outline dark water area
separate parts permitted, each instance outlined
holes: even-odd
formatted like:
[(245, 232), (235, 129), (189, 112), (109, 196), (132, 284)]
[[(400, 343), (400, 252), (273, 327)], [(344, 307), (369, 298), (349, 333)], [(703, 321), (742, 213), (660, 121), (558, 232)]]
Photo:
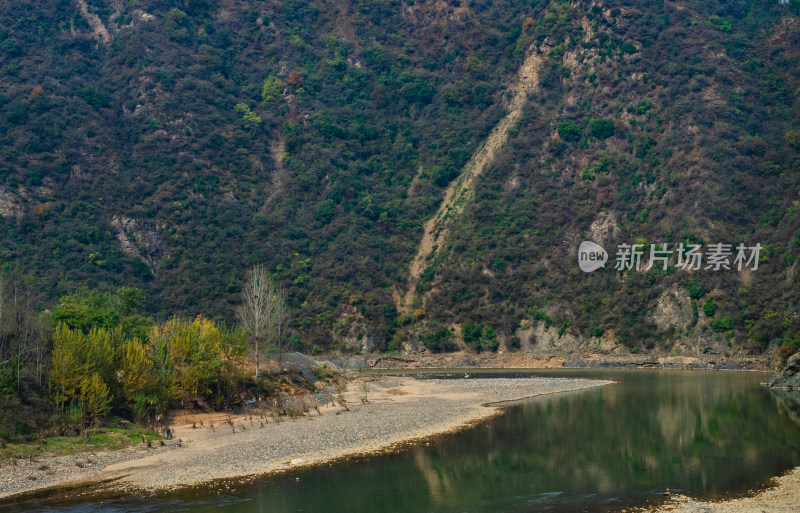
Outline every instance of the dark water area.
[[(731, 497), (760, 488), (770, 479), (800, 464), (800, 399), (791, 393), (772, 391), (760, 385), (766, 374), (739, 372), (669, 371), (502, 371), (479, 373), (471, 369), (468, 376), (531, 376), (584, 377), (616, 380), (616, 385), (539, 397), (510, 404), (503, 414), (457, 433), (436, 437), (393, 454), (363, 458), (239, 483), (229, 482), (148, 497), (98, 498), (64, 504), (50, 501), (15, 505), (16, 511), (123, 512), (349, 512), (541, 512), (614, 511), (661, 501), (665, 489), (703, 499)], [(441, 378), (445, 373), (439, 371), (422, 375)], [(464, 379), (464, 371), (451, 373)]]

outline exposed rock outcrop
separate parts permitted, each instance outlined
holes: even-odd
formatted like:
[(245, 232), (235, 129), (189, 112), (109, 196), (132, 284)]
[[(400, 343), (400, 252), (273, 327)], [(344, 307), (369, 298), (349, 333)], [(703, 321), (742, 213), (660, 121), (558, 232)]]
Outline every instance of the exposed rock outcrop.
[(615, 233), (619, 231), (619, 227), (617, 221), (617, 214), (613, 211), (599, 211), (586, 234), (589, 239), (590, 240), (600, 244), (605, 244)]
[(675, 284), (659, 295), (656, 307), (651, 314), (653, 321), (660, 330), (666, 330), (672, 328), (685, 331), (694, 323), (692, 311), (691, 300), (687, 291)]
[(346, 305), (340, 315), (332, 334), (334, 341), (336, 347), (343, 351), (348, 352), (354, 351), (359, 352), (371, 352), (374, 348), (374, 340), (365, 318), (361, 311), (353, 305)]
[(781, 390), (800, 390), (800, 351), (788, 358), (786, 364), (781, 372), (766, 382), (767, 385), (774, 389)]
[(9, 191), (4, 187), (0, 187), (0, 217), (18, 217), (22, 216), (24, 209), (20, 195)]
[(88, 6), (85, 0), (77, 0), (80, 13), (90, 26), (93, 35), (99, 42), (108, 43), (111, 38), (109, 32), (98, 15), (89, 11)]
[(142, 259), (148, 266), (153, 276), (157, 276), (160, 266), (160, 260), (166, 253), (164, 244), (159, 232), (159, 227), (155, 221), (134, 219), (122, 216), (115, 215), (110, 222), (123, 251), (129, 256)]

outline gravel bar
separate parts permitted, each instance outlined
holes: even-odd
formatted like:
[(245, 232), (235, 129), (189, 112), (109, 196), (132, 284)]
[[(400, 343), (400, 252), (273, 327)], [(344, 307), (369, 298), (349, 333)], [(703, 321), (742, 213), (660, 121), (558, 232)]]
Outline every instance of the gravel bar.
[[(346, 394), (348, 412), (338, 405), (321, 408), (322, 413), (280, 422), (270, 420), (261, 427), (260, 418), (234, 417), (231, 424), (222, 424), (213, 429), (193, 429), (189, 426), (176, 426), (176, 436), (182, 437), (181, 448), (174, 443), (148, 451), (144, 449), (129, 449), (110, 453), (53, 458), (13, 467), (6, 466), (0, 469), (0, 498), (53, 485), (118, 478), (117, 485), (131, 493), (144, 490), (162, 490), (200, 484), (215, 480), (261, 475), (324, 462), (347, 456), (379, 452), (397, 444), (458, 429), (471, 422), (494, 415), (499, 407), (486, 404), (605, 385), (611, 381), (557, 378), (513, 378), (417, 379), (409, 377), (382, 377), (372, 381), (365, 377), (351, 383)], [(364, 380), (368, 381), (368, 403), (362, 403)], [(76, 460), (85, 462), (81, 469), (76, 465)]]

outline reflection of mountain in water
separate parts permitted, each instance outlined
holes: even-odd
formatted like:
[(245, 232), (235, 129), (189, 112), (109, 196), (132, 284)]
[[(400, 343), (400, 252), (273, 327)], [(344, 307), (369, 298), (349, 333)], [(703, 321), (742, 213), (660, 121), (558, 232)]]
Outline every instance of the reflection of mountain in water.
[[(258, 510), (274, 513), (304, 511), (349, 512), (515, 512), (546, 511), (557, 512), (620, 510), (659, 497), (666, 487), (703, 498), (755, 488), (800, 462), (800, 394), (774, 392), (758, 384), (762, 376), (746, 373), (659, 371), (591, 372), (593, 378), (618, 380), (616, 384), (600, 388), (536, 398), (512, 407), (503, 415), (465, 431), (432, 440), (400, 453), (323, 467), (258, 481), (220, 497), (209, 491), (190, 504), (192, 511), (248, 512)], [(174, 511), (176, 496), (171, 496), (153, 510)], [(185, 499), (189, 492), (179, 492), (177, 499)]]
[[(752, 486), (793, 465), (800, 463), (800, 439), (796, 430), (789, 440), (784, 434), (787, 412), (793, 411), (796, 419), (798, 403), (783, 407), (784, 400), (777, 404), (771, 393), (739, 375), (668, 373), (642, 375), (630, 374), (623, 383), (600, 389), (529, 401), (494, 421), (490, 428), (476, 429), (440, 443), (435, 451), (418, 448), (414, 456), (424, 474), (430, 474), (432, 468), (438, 471), (439, 481), (427, 479), (428, 486), (443, 482), (473, 483), (462, 487), (460, 496), (484, 497), (491, 482), (492, 495), (518, 494), (521, 490), (558, 491), (614, 495), (651, 489), (676, 488), (713, 495), (744, 486)], [(448, 496), (441, 490), (430, 490), (432, 497)]]
[(798, 426), (800, 426), (800, 391), (788, 391), (774, 390), (773, 393), (775, 395), (779, 413), (794, 422)]

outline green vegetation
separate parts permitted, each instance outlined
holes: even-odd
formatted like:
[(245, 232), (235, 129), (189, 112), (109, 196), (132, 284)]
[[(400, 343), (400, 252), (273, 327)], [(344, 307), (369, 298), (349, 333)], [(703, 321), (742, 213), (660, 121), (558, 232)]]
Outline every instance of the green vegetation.
[(269, 77), (263, 82), (261, 95), (263, 103), (267, 104), (276, 101), (281, 97), (283, 90), (283, 83), (276, 77)]
[[(29, 278), (19, 282), (14, 274), (0, 273), (0, 319), (14, 319), (2, 324), (3, 361), (0, 366), (0, 443), (13, 442), (8, 450), (19, 452), (35, 446), (28, 443), (34, 435), (39, 439), (49, 433), (41, 444), (49, 452), (69, 452), (76, 448), (118, 448), (139, 440), (142, 431), (129, 421), (153, 425), (177, 407), (212, 407), (219, 411), (241, 408), (243, 398), (278, 393), (273, 383), (285, 378), (279, 374), (254, 379), (244, 369), (247, 346), (244, 331), (231, 329), (199, 315), (192, 321), (176, 317), (160, 323), (142, 315), (146, 302), (141, 290), (127, 287), (108, 292), (85, 289), (62, 297), (53, 312), (30, 309)], [(269, 344), (280, 347), (281, 331), (274, 325), (265, 325), (262, 335)], [(82, 432), (87, 438), (75, 439)]]
[(591, 119), (589, 122), (589, 128), (591, 136), (603, 140), (613, 136), (615, 132), (614, 121), (609, 119), (608, 120), (600, 119)]
[[(3, 318), (0, 336), (0, 388), (27, 395), (25, 375), (46, 389), (53, 342), (111, 346), (115, 363), (124, 344), (135, 339), (149, 355), (153, 326), (204, 314), (229, 337), (246, 271), (259, 263), (285, 291), (290, 320), (284, 338), (297, 349), (314, 354), (342, 346), (352, 331), (377, 350), (397, 349), (408, 336), (443, 352), (455, 342), (454, 325), (475, 327), (464, 337), (475, 350), (489, 350), (500, 341), (513, 341), (523, 322), (542, 323), (564, 335), (591, 334), (600, 325), (637, 351), (658, 347), (675, 334), (657, 327), (650, 316), (660, 294), (676, 284), (687, 287), (695, 308), (712, 304), (720, 332), (736, 331), (735, 350), (775, 351), (800, 330), (797, 317), (800, 216), (796, 205), (800, 180), (798, 3), (710, 1), (681, 6), (624, 1), (620, 6), (533, 1), (415, 2), (411, 16), (403, 3), (371, 2), (344, 9), (320, 0), (236, 3), (217, 16), (219, 2), (122, 2), (118, 10), (99, 0), (87, 6), (107, 26), (112, 40), (100, 43), (73, 3), (18, 0), (0, 11), (0, 257), (20, 285), (12, 309), (31, 313)], [(476, 190), (414, 292), (422, 317), (396, 310), (393, 292), (401, 295), (425, 223), (436, 210), (444, 192), (502, 116), (510, 81), (532, 47), (544, 53), (538, 84), (505, 146), (476, 183)], [(659, 244), (761, 243), (764, 249), (748, 295), (740, 296), (738, 272), (686, 271), (613, 273), (611, 265), (588, 275), (575, 270), (573, 237), (599, 225), (608, 247), (641, 239)], [(116, 408), (125, 387), (98, 369), (62, 389), (64, 410), (75, 408), (87, 419)], [(228, 388), (212, 380), (198, 382), (198, 391), (224, 403)], [(125, 296), (124, 288), (141, 290), (151, 301)], [(97, 317), (59, 306), (59, 297)], [(129, 396), (122, 405), (132, 416), (137, 402)]]
[(557, 129), (558, 134), (564, 141), (571, 142), (575, 142), (579, 140), (583, 131), (579, 125), (572, 121), (565, 121), (559, 123)]
[(499, 346), (499, 342), (494, 327), (490, 325), (477, 325), (465, 324), (462, 328), (462, 337), (467, 347), (477, 351), (481, 351), (485, 350), (492, 351), (496, 351)]
[(158, 414), (163, 415), (187, 396), (191, 398), (201, 396), (219, 407), (229, 406), (242, 375), (237, 372), (245, 347), (243, 336), (238, 331), (229, 331), (200, 316), (191, 322), (175, 318), (159, 325), (141, 315), (145, 299), (139, 290), (123, 287), (114, 292), (105, 293), (85, 290), (63, 297), (53, 313), (52, 351), (49, 381), (50, 395), (65, 415), (82, 423), (97, 422), (113, 410), (116, 414), (139, 420), (151, 420)]
[(730, 330), (734, 330), (735, 326), (730, 316), (723, 316), (711, 320), (710, 324), (713, 330), (717, 332), (724, 332)]
[(5, 459), (16, 457), (39, 457), (43, 453), (55, 456), (73, 454), (81, 452), (111, 451), (139, 444), (144, 440), (152, 441), (162, 438), (158, 434), (118, 419), (107, 419), (107, 425), (100, 429), (94, 429), (87, 432), (86, 436), (41, 436), (36, 442), (9, 442), (0, 447), (0, 458)]
[(444, 352), (456, 350), (458, 347), (453, 339), (453, 331), (451, 328), (443, 327), (438, 327), (424, 334), (421, 339), (425, 347), (431, 351), (436, 352)]
[(175, 318), (161, 325), (153, 326), (145, 342), (124, 337), (120, 331), (109, 331), (103, 328), (92, 328), (88, 334), (72, 330), (63, 323), (57, 325), (53, 334), (52, 367), (50, 374), (51, 395), (62, 410), (70, 409), (83, 420), (97, 422), (110, 412), (112, 403), (117, 411), (140, 420), (150, 420), (167, 411), (186, 398), (206, 397), (219, 408), (229, 406), (237, 389), (237, 379), (243, 378), (237, 371), (244, 349), (243, 339), (239, 334), (220, 329), (212, 321), (199, 317), (192, 322)]
[(262, 118), (255, 113), (251, 111), (247, 105), (243, 103), (237, 103), (234, 108), (235, 111), (241, 114), (243, 124), (245, 128), (255, 128), (262, 122)]
[(698, 300), (704, 296), (705, 292), (695, 281), (691, 281), (687, 283), (687, 290), (688, 288), (690, 298), (694, 300)]
[(716, 310), (716, 303), (714, 298), (708, 298), (703, 305), (703, 310), (704, 314), (708, 317), (714, 317)]
[(732, 28), (732, 25), (730, 21), (726, 20), (721, 17), (717, 15), (713, 15), (708, 19), (715, 27), (721, 31), (726, 32), (731, 32)]

